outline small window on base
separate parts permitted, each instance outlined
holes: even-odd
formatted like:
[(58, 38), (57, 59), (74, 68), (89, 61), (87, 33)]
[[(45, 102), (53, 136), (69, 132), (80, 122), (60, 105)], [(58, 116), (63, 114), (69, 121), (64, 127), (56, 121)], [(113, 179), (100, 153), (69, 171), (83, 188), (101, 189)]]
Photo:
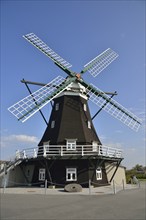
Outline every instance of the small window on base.
[(91, 123), (92, 122), (88, 121), (88, 128), (91, 129)]
[(39, 170), (39, 181), (44, 181), (45, 179), (45, 170), (46, 169), (42, 168), (40, 169)]
[(54, 128), (55, 126), (55, 121), (52, 121), (51, 124), (51, 128)]
[(77, 181), (77, 168), (66, 168), (66, 181)]
[(56, 103), (55, 108), (56, 111), (60, 110), (59, 109), (59, 103)]
[(101, 167), (98, 167), (96, 170), (96, 179), (98, 180), (102, 180), (102, 171)]
[(83, 104), (83, 107), (84, 111), (87, 111), (87, 105), (85, 104)]

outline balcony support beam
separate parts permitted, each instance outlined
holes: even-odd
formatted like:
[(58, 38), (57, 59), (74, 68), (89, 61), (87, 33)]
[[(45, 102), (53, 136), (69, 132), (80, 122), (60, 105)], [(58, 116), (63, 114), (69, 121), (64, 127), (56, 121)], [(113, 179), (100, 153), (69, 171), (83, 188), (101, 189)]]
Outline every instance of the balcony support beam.
[(110, 182), (110, 184), (113, 179), (117, 171), (120, 164), (122, 160), (122, 159), (118, 161), (117, 164), (116, 168), (109, 182)]

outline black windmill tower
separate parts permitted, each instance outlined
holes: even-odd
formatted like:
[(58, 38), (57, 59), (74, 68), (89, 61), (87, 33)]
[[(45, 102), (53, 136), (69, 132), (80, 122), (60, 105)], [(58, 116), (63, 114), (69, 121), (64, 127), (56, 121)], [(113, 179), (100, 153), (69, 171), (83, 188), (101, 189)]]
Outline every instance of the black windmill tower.
[[(123, 158), (118, 152), (115, 154), (106, 154), (101, 142), (96, 132), (92, 121), (95, 116), (103, 109), (110, 114), (131, 128), (137, 131), (140, 125), (140, 120), (134, 115), (114, 100), (111, 98), (118, 93), (105, 93), (92, 84), (87, 84), (81, 76), (88, 70), (94, 78), (113, 61), (119, 56), (114, 51), (109, 48), (85, 65), (83, 70), (79, 73), (76, 73), (70, 70), (71, 65), (57, 54), (33, 33), (31, 33), (24, 36), (25, 39), (50, 58), (60, 68), (67, 74), (66, 78), (59, 76), (47, 84), (33, 82), (27, 81), (23, 79), (22, 82), (25, 83), (30, 93), (30, 95), (13, 105), (8, 110), (18, 118), (18, 120), (24, 122), (39, 110), (43, 117), (41, 108), (53, 100), (52, 110), (49, 122), (44, 119), (47, 125), (46, 129), (38, 146), (37, 157), (29, 160), (29, 164), (34, 164), (35, 168), (34, 169), (32, 181), (36, 181), (46, 179), (50, 182), (64, 185), (68, 183), (75, 182), (79, 183), (82, 185), (88, 185), (88, 181), (89, 179), (96, 184), (106, 184), (108, 181), (105, 167), (105, 163), (112, 163), (116, 164), (116, 169), (110, 180), (112, 180)], [(94, 117), (91, 117), (87, 101), (91, 101), (100, 108)], [(33, 93), (32, 94), (27, 84), (44, 85), (40, 89)]]

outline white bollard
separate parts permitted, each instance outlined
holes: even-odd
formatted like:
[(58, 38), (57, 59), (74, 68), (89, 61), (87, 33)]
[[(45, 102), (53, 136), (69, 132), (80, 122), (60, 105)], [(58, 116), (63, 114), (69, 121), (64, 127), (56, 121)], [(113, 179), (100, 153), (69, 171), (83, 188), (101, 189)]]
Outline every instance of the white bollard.
[(47, 188), (47, 178), (45, 181), (45, 194), (46, 196)]
[(125, 190), (125, 186), (124, 179), (122, 179), (123, 190)]
[(91, 195), (91, 180), (89, 178), (89, 195)]
[(6, 189), (7, 182), (6, 177), (7, 179), (6, 174), (6, 168), (7, 170), (6, 166), (6, 162), (4, 165), (4, 182), (3, 189), (3, 193), (5, 193), (5, 189)]
[(113, 193), (116, 194), (116, 187), (114, 179), (113, 182)]

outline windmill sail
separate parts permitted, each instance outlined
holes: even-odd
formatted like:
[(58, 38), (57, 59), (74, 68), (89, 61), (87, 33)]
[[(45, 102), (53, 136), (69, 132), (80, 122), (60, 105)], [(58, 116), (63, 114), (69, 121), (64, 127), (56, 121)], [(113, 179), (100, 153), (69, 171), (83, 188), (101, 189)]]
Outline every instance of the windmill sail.
[[(8, 109), (11, 113), (21, 121), (24, 122), (38, 111), (44, 106), (48, 103), (63, 91), (67, 88), (74, 79), (75, 78), (64, 79), (63, 77), (59, 76), (52, 80), (52, 81), (30, 95), (26, 97), (10, 107)], [(35, 99), (35, 103), (34, 101)]]
[(51, 59), (57, 64), (63, 68), (63, 69), (70, 68), (72, 65), (65, 60), (56, 53), (46, 44), (38, 37), (33, 33), (29, 33), (29, 34), (23, 36), (23, 37), (38, 49), (46, 55)]
[(103, 52), (88, 63), (85, 66), (84, 64), (85, 69), (80, 72), (83, 73), (87, 71), (89, 71), (92, 76), (95, 77), (102, 71), (111, 63), (118, 57), (118, 54), (111, 49), (109, 48)]
[(42, 52), (52, 60), (53, 60), (55, 64), (63, 70), (69, 75), (68, 79), (64, 79), (63, 77), (59, 76), (57, 77), (51, 82), (35, 92), (20, 101), (8, 108), (9, 111), (21, 121), (23, 122), (25, 121), (38, 111), (44, 106), (57, 96), (63, 91), (68, 88), (69, 85), (73, 82), (80, 83), (86, 88), (86, 92), (90, 100), (94, 103), (119, 120), (134, 130), (138, 130), (141, 124), (140, 119), (121, 105), (95, 86), (87, 84), (81, 77), (81, 73), (82, 74), (88, 71), (95, 77), (111, 63), (118, 57), (118, 54), (109, 48), (96, 57), (84, 66), (84, 69), (78, 74), (69, 69), (72, 65), (66, 61), (56, 53), (34, 34), (30, 33), (31, 34), (24, 35), (23, 37)]
[(112, 97), (107, 96), (104, 92), (92, 84), (90, 84), (90, 85), (84, 82), (80, 82), (86, 87), (87, 91), (87, 95), (89, 96), (89, 100), (100, 107), (101, 107), (106, 103), (107, 103), (104, 107), (103, 109), (114, 117), (122, 122), (128, 126), (132, 129), (136, 131), (138, 131), (139, 128), (141, 124), (141, 120), (136, 116), (132, 113), (117, 102), (113, 99), (110, 98)]

